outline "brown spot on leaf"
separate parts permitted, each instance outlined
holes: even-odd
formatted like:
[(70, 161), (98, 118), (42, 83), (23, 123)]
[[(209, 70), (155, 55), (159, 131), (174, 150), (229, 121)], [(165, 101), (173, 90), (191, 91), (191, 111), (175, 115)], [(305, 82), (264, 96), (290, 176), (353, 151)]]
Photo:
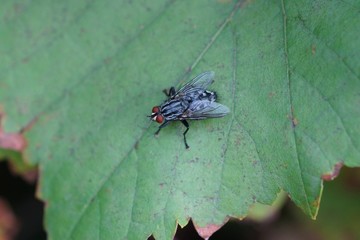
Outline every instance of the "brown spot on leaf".
[(29, 62), (30, 58), (28, 57), (24, 57), (22, 60), (23, 65), (24, 64), (27, 64)]
[(274, 97), (276, 94), (276, 93), (272, 91), (272, 92), (269, 93), (268, 96), (270, 99)]
[(337, 177), (340, 172), (341, 169), (343, 165), (343, 162), (339, 162), (338, 164), (337, 162), (333, 168), (332, 172), (327, 173), (323, 174), (321, 178), (326, 181), (330, 181)]
[(108, 65), (109, 64), (111, 63), (112, 59), (111, 57), (107, 57), (104, 59), (104, 63)]
[(295, 128), (298, 124), (298, 122), (297, 118), (293, 118), (292, 121), (293, 128), (294, 126)]
[(316, 208), (319, 208), (320, 204), (320, 197), (317, 197), (313, 203), (312, 201), (312, 206)]
[(316, 45), (313, 44), (311, 47), (312, 54), (315, 55), (316, 51)]
[(295, 108), (291, 107), (291, 113), (292, 114), (288, 115), (288, 117), (291, 121), (292, 123), (292, 127), (295, 128), (298, 124), (299, 123), (297, 118), (295, 117), (294, 113), (294, 109)]

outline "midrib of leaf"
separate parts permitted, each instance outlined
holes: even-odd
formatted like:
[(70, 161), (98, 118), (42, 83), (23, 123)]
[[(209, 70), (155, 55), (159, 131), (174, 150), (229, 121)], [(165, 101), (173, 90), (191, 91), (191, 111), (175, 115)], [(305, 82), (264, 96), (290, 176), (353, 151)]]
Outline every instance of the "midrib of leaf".
[(227, 18), (225, 20), (218, 30), (212, 37), (209, 42), (203, 50), (199, 55), (191, 66), (190, 69), (191, 70), (194, 68), (213, 44), (223, 30), (232, 19), (234, 15), (238, 10), (240, 7), (244, 5), (247, 1), (243, 0), (238, 0), (234, 8)]
[(229, 139), (232, 127), (235, 120), (234, 114), (235, 110), (235, 106), (236, 86), (236, 64), (237, 56), (236, 52), (237, 48), (237, 43), (236, 36), (234, 32), (232, 32), (233, 38), (233, 60), (232, 67), (233, 67), (232, 78), (231, 83), (232, 87), (231, 98), (232, 102), (231, 111), (231, 118), (226, 135), (226, 139), (225, 146), (221, 155), (221, 161), (220, 180), (218, 185), (216, 201), (214, 203), (214, 208), (217, 210), (219, 206), (220, 195), (221, 191), (221, 187), (223, 183), (224, 169), (225, 162), (226, 158), (226, 155), (229, 143)]
[[(286, 76), (288, 88), (289, 113), (291, 120), (294, 119), (293, 110), (292, 94), (291, 89), (291, 84), (290, 71), (288, 55), (288, 48), (287, 41), (288, 43), (287, 34), (287, 17), (285, 5), (284, 0), (281, 0), (281, 4), (283, 20), (283, 30), (284, 48), (285, 62), (286, 72)], [(312, 215), (313, 218), (317, 215), (312, 213), (309, 203), (309, 198), (305, 188), (304, 178), (301, 163), (298, 152), (297, 141), (296, 142), (297, 137), (295, 128), (292, 129), (296, 156), (297, 166), (298, 164), (298, 169), (301, 179), (301, 184), (302, 190), (306, 199), (306, 211)]]
[[(70, 239), (85, 213), (89, 207), (92, 201), (91, 200), (95, 198), (103, 188), (107, 182), (117, 171), (123, 162), (128, 158), (132, 151), (136, 151), (135, 147), (137, 143), (141, 141), (144, 136), (150, 125), (149, 123), (142, 131), (138, 138), (134, 142), (134, 143), (127, 153), (119, 161), (115, 166), (108, 176), (104, 178), (104, 180), (99, 186), (99, 187), (92, 196), (82, 209), (78, 217), (73, 225), (71, 229), (69, 229), (68, 234), (65, 239)], [(204, 48), (200, 53), (191, 66), (190, 71), (194, 69), (205, 54), (210, 48), (214, 43), (221, 33), (231, 20), (234, 15), (244, 3), (248, 1), (239, 0), (234, 8), (226, 18), (223, 23), (218, 29)], [(161, 13), (151, 22), (145, 27), (133, 38), (127, 42), (127, 44), (123, 44), (124, 48), (132, 43), (132, 40), (140, 36), (148, 27), (154, 23), (156, 19), (160, 17), (169, 8), (168, 4)], [(122, 52), (119, 50), (113, 55), (115, 56)], [(134, 199), (136, 195), (137, 189), (135, 186)], [(86, 78), (85, 76), (80, 82), (82, 83)], [(170, 2), (172, 3), (176, 2), (174, 0)], [(99, 64), (99, 68), (103, 65)], [(133, 211), (134, 206), (133, 204), (132, 209)], [(53, 102), (54, 105), (57, 102)], [(80, 83), (75, 84), (79, 85)]]

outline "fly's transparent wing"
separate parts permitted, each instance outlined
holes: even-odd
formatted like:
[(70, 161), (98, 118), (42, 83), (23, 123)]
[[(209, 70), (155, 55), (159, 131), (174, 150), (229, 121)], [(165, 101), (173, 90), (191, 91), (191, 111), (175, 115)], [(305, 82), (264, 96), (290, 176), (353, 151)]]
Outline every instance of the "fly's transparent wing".
[(206, 90), (208, 86), (214, 82), (214, 78), (215, 74), (213, 71), (209, 71), (202, 73), (187, 83), (181, 88), (176, 92), (175, 96), (182, 95), (186, 95), (195, 91), (202, 91)]
[(200, 119), (213, 118), (217, 118), (222, 117), (230, 113), (230, 109), (226, 106), (216, 102), (204, 101), (194, 101), (189, 108), (183, 115), (182, 117), (188, 119)]

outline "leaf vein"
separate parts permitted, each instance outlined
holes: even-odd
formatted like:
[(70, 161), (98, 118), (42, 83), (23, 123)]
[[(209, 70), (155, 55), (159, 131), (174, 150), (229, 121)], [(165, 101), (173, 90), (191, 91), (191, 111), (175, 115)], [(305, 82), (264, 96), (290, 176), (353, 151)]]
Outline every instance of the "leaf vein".
[[(285, 61), (286, 73), (286, 77), (288, 89), (288, 95), (290, 108), (289, 110), (291, 118), (292, 120), (293, 118), (293, 111), (294, 111), (293, 107), (292, 96), (291, 85), (290, 70), (288, 54), (288, 50), (287, 27), (287, 15), (284, 0), (281, 0), (281, 4), (283, 21), (283, 30), (284, 52)], [(305, 188), (304, 178), (302, 170), (301, 162), (299, 156), (298, 150), (297, 143), (296, 129), (294, 127), (292, 130), (294, 141), (295, 151), (297, 163), (299, 170), (299, 174), (301, 178), (301, 185), (306, 201), (307, 212), (311, 213), (311, 209), (309, 203), (309, 198)]]
[(236, 4), (233, 9), (230, 13), (228, 17), (226, 18), (222, 24), (211, 38), (210, 40), (203, 50), (196, 59), (191, 66), (190, 65), (189, 71), (192, 71), (196, 66), (205, 54), (213, 44), (222, 32), (224, 29), (232, 19), (235, 14), (244, 3), (247, 1), (239, 0)]

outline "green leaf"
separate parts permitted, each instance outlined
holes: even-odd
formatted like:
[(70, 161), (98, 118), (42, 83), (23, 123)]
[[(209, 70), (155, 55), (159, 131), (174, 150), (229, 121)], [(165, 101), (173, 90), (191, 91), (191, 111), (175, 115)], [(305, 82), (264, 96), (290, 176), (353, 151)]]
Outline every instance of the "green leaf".
[[(359, 2), (354, 0), (344, 1), (212, 1), (125, 1), (29, 2), (3, 1), (1, 11), (0, 103), (6, 116), (3, 126), (5, 132), (14, 133), (34, 122), (24, 133), (28, 143), (25, 154), (33, 163), (38, 163), (41, 171), (40, 197), (46, 201), (46, 227), (51, 239), (143, 239), (152, 234), (158, 239), (171, 239), (178, 222), (182, 227), (191, 219), (205, 238), (230, 217), (245, 218), (251, 205), (257, 202), (271, 204), (281, 190), (287, 192), (294, 202), (310, 216), (316, 218), (322, 191), (322, 179), (333, 178), (335, 165), (360, 166), (360, 160), (360, 80), (360, 50), (357, 39), (360, 31)], [(161, 103), (166, 98), (160, 91), (173, 85), (179, 86), (198, 74), (210, 69), (216, 73), (215, 83), (210, 87), (219, 93), (219, 102), (231, 108), (231, 114), (223, 118), (191, 122), (187, 138), (191, 149), (185, 150), (182, 137), (183, 126), (176, 122), (162, 130), (157, 139), (153, 135), (158, 126), (146, 118), (153, 106)]]

